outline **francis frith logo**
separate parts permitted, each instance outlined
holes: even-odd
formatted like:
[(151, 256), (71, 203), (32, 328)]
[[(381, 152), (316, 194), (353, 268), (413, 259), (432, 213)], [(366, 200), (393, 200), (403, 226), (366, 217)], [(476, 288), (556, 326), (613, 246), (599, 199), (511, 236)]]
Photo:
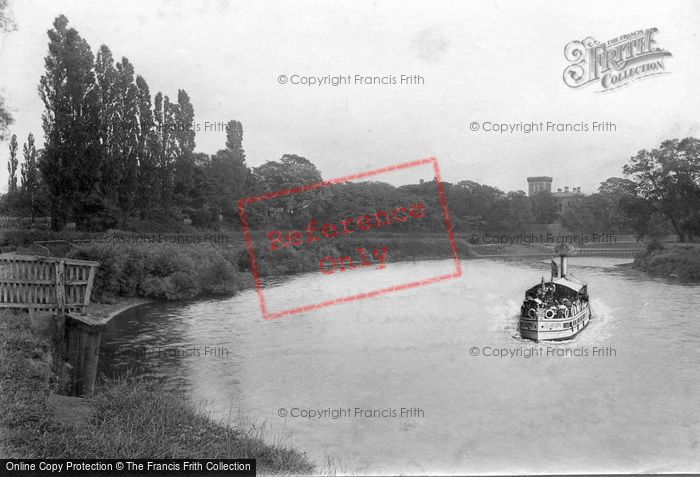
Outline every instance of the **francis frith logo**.
[(565, 59), (571, 63), (564, 71), (563, 78), (565, 83), (572, 88), (578, 88), (595, 84), (600, 84), (600, 92), (613, 90), (629, 84), (634, 81), (650, 76), (667, 73), (664, 61), (665, 57), (672, 56), (670, 52), (657, 46), (654, 38), (657, 28), (650, 28), (623, 35), (605, 42), (598, 41), (590, 36), (580, 41), (573, 41), (567, 44), (564, 50)]

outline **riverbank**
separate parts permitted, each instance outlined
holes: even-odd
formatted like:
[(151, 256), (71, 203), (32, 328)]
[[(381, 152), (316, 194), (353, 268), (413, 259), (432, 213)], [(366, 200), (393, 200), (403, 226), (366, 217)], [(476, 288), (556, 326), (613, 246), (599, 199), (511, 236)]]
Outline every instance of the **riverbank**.
[(5, 310), (0, 313), (0, 407), (3, 411), (0, 421), (0, 447), (7, 458), (119, 458), (126, 459), (149, 458), (255, 458), (260, 472), (271, 474), (309, 474), (315, 469), (304, 453), (271, 441), (257, 431), (222, 425), (209, 418), (205, 409), (195, 408), (182, 396), (162, 391), (152, 383), (132, 378), (125, 378), (103, 383), (91, 397), (80, 400), (85, 408), (84, 419), (73, 419), (69, 423), (59, 415), (52, 392), (54, 380), (51, 374), (51, 352), (49, 342), (32, 331), (28, 314)]
[(131, 308), (152, 302), (154, 300), (135, 297), (121, 297), (114, 300), (110, 303), (92, 303), (86, 307), (85, 312), (93, 322), (101, 324), (106, 324), (113, 318)]
[[(153, 300), (175, 300), (217, 295), (228, 295), (254, 286), (249, 253), (243, 241), (224, 244), (203, 243), (199, 244), (148, 243), (85, 243), (73, 248), (67, 256), (71, 258), (98, 261), (100, 265), (96, 275), (91, 300), (97, 303), (117, 303), (126, 297)], [(360, 239), (348, 238), (331, 245), (314, 243), (310, 246), (275, 251), (265, 250), (256, 250), (257, 270), (261, 277), (290, 275), (319, 270), (319, 259), (325, 256), (357, 255), (357, 248), (384, 248), (388, 250), (387, 262), (449, 258), (453, 256), (450, 242), (444, 234), (422, 234), (418, 235), (394, 234), (378, 234)], [(457, 238), (455, 242), (461, 258), (476, 256), (465, 238)]]
[(672, 244), (656, 244), (652, 246), (642, 255), (634, 260), (634, 268), (656, 275), (670, 276), (688, 280), (700, 280), (700, 244), (687, 244), (676, 243)]

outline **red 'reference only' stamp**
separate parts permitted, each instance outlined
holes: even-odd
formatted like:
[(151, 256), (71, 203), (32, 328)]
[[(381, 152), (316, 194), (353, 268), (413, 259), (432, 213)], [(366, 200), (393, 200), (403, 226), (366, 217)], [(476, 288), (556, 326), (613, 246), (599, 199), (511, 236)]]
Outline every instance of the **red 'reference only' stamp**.
[[(459, 277), (462, 271), (437, 159), (431, 157), (296, 187), (245, 198), (238, 201), (238, 208), (263, 319), (268, 320), (315, 310), (342, 303), (379, 296), (392, 292), (410, 289)], [(422, 200), (412, 200), (406, 203), (399, 203), (381, 210), (365, 211), (360, 214), (346, 214), (330, 220), (309, 219), (306, 226), (297, 230), (282, 230), (270, 226), (262, 238), (258, 238), (255, 244), (246, 208), (252, 205), (354, 181), (375, 180), (383, 174), (422, 167), (431, 167), (438, 197), (439, 210), (454, 264), (454, 270), (448, 272), (413, 280), (406, 280), (377, 288), (345, 293), (339, 296), (272, 311), (267, 300), (257, 258), (261, 250), (274, 260), (276, 253), (326, 244), (332, 245), (350, 236), (357, 241), (363, 234), (386, 230), (391, 226), (426, 220), (431, 211)], [(318, 259), (319, 280), (343, 272), (372, 267), (377, 270), (385, 270), (391, 256), (391, 247), (381, 245), (355, 246), (352, 254), (331, 255), (320, 252)], [(375, 236), (373, 242), (378, 242)]]

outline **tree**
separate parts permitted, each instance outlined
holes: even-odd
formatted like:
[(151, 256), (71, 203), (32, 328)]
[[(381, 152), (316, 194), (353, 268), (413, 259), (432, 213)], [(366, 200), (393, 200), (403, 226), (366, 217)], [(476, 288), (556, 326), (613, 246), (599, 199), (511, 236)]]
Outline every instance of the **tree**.
[(649, 235), (667, 234), (672, 231), (668, 219), (653, 208), (649, 201), (639, 196), (637, 192), (637, 186), (634, 181), (624, 178), (612, 177), (600, 184), (599, 195), (608, 197), (614, 204), (615, 211), (611, 214), (614, 218), (611, 231), (631, 232), (639, 239)]
[(598, 193), (582, 198), (572, 203), (561, 215), (561, 222), (568, 229), (574, 232), (583, 233), (588, 233), (591, 231), (610, 233), (617, 233), (626, 230), (626, 216), (620, 214), (616, 198), (612, 194)]
[(13, 119), (11, 115), (7, 110), (5, 106), (4, 98), (0, 95), (0, 141), (2, 141), (6, 138), (7, 126), (13, 123)]
[(0, 0), (0, 32), (10, 32), (15, 30), (16, 26), (10, 15), (9, 8), (8, 0)]
[(8, 170), (9, 174), (8, 181), (8, 194), (12, 195), (16, 194), (18, 189), (17, 172), (18, 165), (17, 150), (18, 149), (17, 136), (13, 135), (11, 139), (9, 147), (9, 151), (10, 155), (8, 163)]
[(506, 194), (499, 189), (487, 185), (483, 185), (471, 180), (464, 180), (446, 189), (450, 207), (450, 211), (454, 216), (457, 223), (461, 223), (464, 227), (485, 228), (494, 229), (502, 227), (502, 223), (505, 218), (506, 210)]
[(506, 197), (507, 209), (507, 213), (506, 220), (501, 225), (503, 230), (509, 230), (518, 229), (523, 230), (523, 227), (530, 225), (534, 222), (534, 217), (532, 209), (532, 204), (527, 195), (524, 191), (519, 190), (514, 192), (512, 191), (508, 193)]
[(675, 139), (665, 141), (657, 148), (650, 151), (640, 150), (623, 168), (625, 175), (630, 176), (635, 183), (637, 194), (651, 203), (653, 209), (667, 217), (676, 233), (679, 241), (684, 242), (688, 239), (693, 240), (695, 234), (700, 233), (700, 140), (693, 138), (688, 138), (681, 140)]
[(68, 27), (68, 20), (62, 14), (54, 22), (54, 28), (48, 32), (49, 40), (49, 52), (45, 59), (45, 73), (40, 79), (39, 90), (45, 109), (42, 119), (45, 138), (45, 148), (40, 160), (39, 166), (51, 203), (51, 225), (53, 230), (60, 230), (71, 213), (80, 228), (98, 206), (94, 192), (102, 171), (98, 93), (93, 70), (94, 58), (89, 46), (76, 30)]
[(602, 194), (612, 195), (616, 197), (631, 196), (636, 196), (636, 185), (633, 180), (616, 177), (611, 177), (602, 182), (599, 187), (598, 192)]
[[(0, 0), (0, 33), (5, 32), (10, 32), (14, 30), (15, 26), (9, 15), (8, 0)], [(7, 127), (13, 123), (13, 118), (9, 111), (6, 108), (4, 98), (0, 95), (0, 142), (5, 139), (7, 131)]]
[(539, 192), (532, 195), (530, 199), (534, 216), (536, 222), (542, 224), (550, 224), (555, 220), (556, 214), (556, 206), (554, 198), (547, 192)]
[(138, 111), (137, 157), (138, 161), (138, 169), (136, 199), (142, 214), (142, 218), (150, 217), (153, 204), (157, 203), (159, 195), (157, 184), (157, 163), (159, 152), (158, 136), (154, 130), (154, 119), (149, 88), (144, 78), (139, 75), (136, 79)]
[(194, 118), (194, 108), (187, 93), (183, 90), (178, 90), (178, 102), (177, 107), (173, 109), (175, 124), (174, 131), (175, 143), (174, 176), (174, 191), (177, 195), (181, 204), (186, 204), (189, 196), (192, 191), (194, 183), (194, 165), (195, 132), (193, 128)]
[(41, 187), (39, 179), (39, 172), (37, 166), (37, 152), (34, 137), (32, 133), (30, 133), (25, 144), (23, 146), (23, 151), (24, 161), (21, 167), (21, 181), (20, 194), (26, 211), (30, 217), (30, 224), (33, 224), (35, 215), (39, 211), (40, 207)]
[(160, 193), (159, 201), (162, 207), (167, 208), (172, 204), (174, 185), (174, 179), (173, 172), (176, 147), (174, 130), (177, 127), (175, 109), (178, 106), (171, 104), (169, 98), (158, 91), (154, 99), (154, 109), (153, 113), (154, 121), (154, 126), (156, 133), (156, 140), (152, 145), (152, 153), (156, 159), (157, 180)]
[[(253, 187), (253, 179), (250, 171), (246, 164), (245, 152), (242, 145), (243, 137), (243, 131), (242, 124), (235, 120), (231, 120), (227, 123), (226, 134), (226, 148), (217, 152), (212, 158), (209, 168), (210, 182), (213, 188), (212, 193), (213, 201), (226, 217), (235, 218), (237, 213), (235, 205), (238, 200), (250, 194)], [(269, 187), (273, 187), (273, 184), (267, 184), (262, 188)], [(263, 180), (274, 180), (267, 177)]]
[(116, 66), (116, 80), (117, 114), (118, 120), (115, 137), (116, 141), (116, 187), (115, 193), (116, 199), (115, 204), (121, 213), (122, 222), (125, 222), (129, 214), (135, 206), (137, 177), (139, 140), (138, 121), (139, 108), (137, 87), (134, 82), (134, 68), (127, 58), (123, 58)]
[[(275, 192), (320, 182), (322, 177), (315, 165), (305, 158), (294, 154), (286, 154), (278, 161), (269, 161), (253, 170), (256, 193)], [(261, 210), (267, 222), (273, 215), (277, 214), (281, 225), (291, 225), (295, 217), (307, 210), (315, 194), (303, 193), (301, 194), (291, 194), (275, 199), (263, 201), (264, 206)]]
[(106, 45), (102, 45), (97, 53), (94, 67), (98, 96), (100, 145), (103, 162), (99, 184), (100, 190), (111, 202), (116, 202), (116, 195), (118, 183), (118, 151), (119, 145), (117, 136), (121, 127), (121, 123), (118, 109), (117, 74), (112, 53)]

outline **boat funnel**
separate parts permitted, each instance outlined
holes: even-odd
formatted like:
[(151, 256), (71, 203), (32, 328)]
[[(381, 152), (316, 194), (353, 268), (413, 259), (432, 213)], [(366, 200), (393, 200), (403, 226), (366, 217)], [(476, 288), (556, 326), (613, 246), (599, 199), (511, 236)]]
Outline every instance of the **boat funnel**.
[(555, 247), (555, 251), (561, 258), (560, 277), (566, 277), (567, 273), (567, 269), (568, 263), (567, 257), (570, 255), (574, 255), (576, 250), (573, 246), (567, 243), (562, 243)]

